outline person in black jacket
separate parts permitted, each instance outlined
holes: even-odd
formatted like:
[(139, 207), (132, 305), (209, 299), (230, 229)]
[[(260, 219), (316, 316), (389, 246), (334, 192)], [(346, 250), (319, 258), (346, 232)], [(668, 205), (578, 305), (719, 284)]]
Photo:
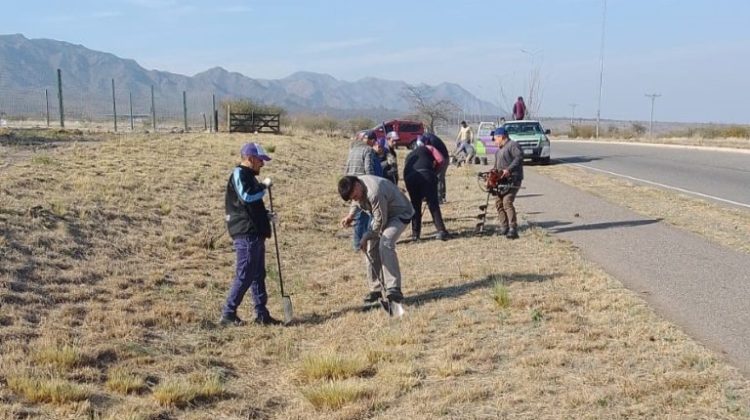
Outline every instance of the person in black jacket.
[(265, 162), (271, 160), (259, 143), (246, 143), (240, 150), (241, 162), (234, 170), (228, 180), (225, 197), (226, 221), (228, 232), (233, 240), (236, 253), (236, 275), (229, 291), (220, 321), (220, 325), (242, 325), (243, 321), (237, 315), (237, 311), (248, 289), (250, 289), (256, 314), (255, 324), (264, 325), (275, 325), (281, 322), (272, 317), (266, 307), (267, 295), (265, 284), (266, 273), (265, 266), (265, 240), (271, 237), (271, 218), (275, 216), (269, 213), (264, 206), (263, 199), (267, 188), (271, 186), (271, 181), (268, 177), (261, 183), (256, 178)]
[(441, 204), (446, 202), (446, 174), (448, 167), (450, 164), (450, 155), (444, 142), (436, 135), (431, 133), (427, 133), (420, 137), (422, 141), (425, 145), (430, 145), (440, 152), (444, 159), (443, 163), (441, 165), (437, 170), (438, 190), (439, 201)]
[(433, 156), (430, 150), (418, 139), (417, 146), (406, 156), (404, 167), (404, 180), (414, 212), (412, 219), (412, 240), (418, 240), (421, 234), (422, 216), (421, 208), (423, 200), (426, 199), (431, 214), (437, 231), (437, 238), (441, 240), (448, 240), (448, 234), (445, 228), (439, 204), (438, 193), (438, 183), (437, 172), (441, 166)]

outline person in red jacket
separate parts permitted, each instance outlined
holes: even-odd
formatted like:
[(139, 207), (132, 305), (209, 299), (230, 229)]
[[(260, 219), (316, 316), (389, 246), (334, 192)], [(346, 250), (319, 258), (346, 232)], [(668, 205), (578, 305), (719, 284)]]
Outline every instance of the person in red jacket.
[(515, 120), (523, 120), (526, 115), (527, 111), (527, 109), (523, 99), (523, 97), (519, 96), (516, 102), (513, 107), (513, 116)]

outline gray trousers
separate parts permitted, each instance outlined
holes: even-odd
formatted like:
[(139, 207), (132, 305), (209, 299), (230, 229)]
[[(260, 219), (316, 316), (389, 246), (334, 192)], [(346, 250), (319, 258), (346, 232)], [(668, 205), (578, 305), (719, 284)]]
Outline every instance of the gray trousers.
[(369, 258), (365, 257), (367, 276), (367, 283), (370, 291), (377, 292), (381, 291), (381, 285), (378, 278), (382, 270), (386, 289), (396, 289), (400, 291), (401, 287), (401, 276), (398, 258), (395, 247), (398, 239), (405, 229), (407, 225), (397, 219), (388, 221), (379, 239), (368, 240), (367, 251)]

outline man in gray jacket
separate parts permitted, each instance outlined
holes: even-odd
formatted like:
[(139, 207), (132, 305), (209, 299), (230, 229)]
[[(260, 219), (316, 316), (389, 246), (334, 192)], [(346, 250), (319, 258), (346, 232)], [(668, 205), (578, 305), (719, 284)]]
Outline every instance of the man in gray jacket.
[(521, 185), (523, 178), (523, 152), (519, 145), (515, 142), (510, 140), (508, 134), (502, 126), (493, 131), (493, 140), (498, 147), (495, 157), (495, 164), (494, 168), (500, 173), (500, 180), (507, 182), (509, 179), (512, 187), (506, 192), (497, 196), (495, 204), (500, 220), (500, 230), (499, 234), (504, 235), (510, 239), (518, 239), (516, 209), (515, 211), (514, 202), (517, 192)]
[[(372, 147), (376, 139), (376, 133), (373, 131), (366, 131), (358, 134), (355, 140), (351, 143), (346, 163), (342, 174), (346, 176), (351, 175), (355, 176), (362, 175), (377, 175), (375, 169), (374, 162), (376, 157)], [(367, 214), (360, 211), (356, 211), (352, 222), (353, 230), (353, 249), (358, 250), (362, 236), (367, 230), (370, 222), (370, 218)]]
[(399, 303), (403, 297), (401, 290), (401, 276), (398, 258), (395, 248), (398, 239), (410, 222), (414, 212), (411, 203), (395, 184), (383, 178), (370, 175), (346, 176), (339, 180), (338, 191), (344, 201), (351, 201), (350, 213), (340, 221), (342, 227), (352, 226), (357, 209), (369, 213), (372, 219), (369, 230), (364, 234), (359, 245), (361, 250), (367, 252), (367, 271), (369, 291), (365, 298), (365, 303), (375, 303), (381, 295), (381, 285), (378, 279), (382, 270), (388, 300)]

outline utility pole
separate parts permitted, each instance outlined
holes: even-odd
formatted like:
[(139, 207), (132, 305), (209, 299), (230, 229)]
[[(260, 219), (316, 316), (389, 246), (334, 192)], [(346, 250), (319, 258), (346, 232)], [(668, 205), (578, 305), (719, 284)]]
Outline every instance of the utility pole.
[(603, 86), (604, 58), (605, 25), (606, 19), (607, 0), (603, 0), (602, 28), (601, 33), (600, 61), (599, 90), (597, 112), (596, 125), (596, 139), (600, 138), (599, 137), (600, 129), (601, 105)]
[(572, 110), (571, 114), (571, 118), (570, 122), (571, 126), (574, 124), (575, 110), (578, 104), (574, 103), (572, 103), (568, 105), (570, 106)]
[(651, 112), (650, 116), (649, 133), (649, 137), (653, 138), (653, 132), (654, 110), (654, 105), (656, 98), (660, 97), (661, 95), (662, 94), (652, 93), (650, 94), (645, 94), (645, 96), (650, 98), (651, 100)]

